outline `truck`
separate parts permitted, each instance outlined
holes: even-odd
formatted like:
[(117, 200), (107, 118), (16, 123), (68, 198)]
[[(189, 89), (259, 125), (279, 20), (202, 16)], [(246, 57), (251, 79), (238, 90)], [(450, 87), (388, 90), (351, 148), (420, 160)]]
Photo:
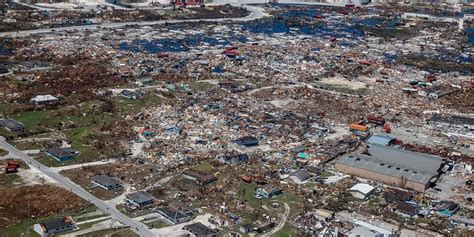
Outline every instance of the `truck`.
[(368, 127), (360, 124), (354, 123), (353, 123), (349, 125), (350, 130), (353, 131), (367, 132), (368, 131)]

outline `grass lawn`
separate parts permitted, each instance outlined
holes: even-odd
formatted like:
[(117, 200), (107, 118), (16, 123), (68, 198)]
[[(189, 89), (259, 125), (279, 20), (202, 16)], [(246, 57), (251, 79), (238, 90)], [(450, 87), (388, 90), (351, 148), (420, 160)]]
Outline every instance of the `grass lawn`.
[(209, 163), (208, 162), (204, 162), (202, 163), (201, 163), (193, 167), (193, 169), (194, 169), (201, 172), (211, 174), (213, 170), (213, 166)]
[(121, 97), (117, 97), (115, 98), (115, 102), (117, 106), (121, 112), (130, 113), (135, 113), (141, 111), (143, 107), (144, 108), (150, 107), (161, 103), (163, 99), (161, 97), (154, 93), (148, 93), (141, 99), (134, 100)]
[(2, 173), (0, 175), (0, 184), (1, 188), (4, 188), (16, 186), (17, 184), (21, 184), (23, 181), (21, 177), (17, 174), (13, 173), (10, 174)]
[(101, 237), (105, 236), (124, 237), (140, 237), (137, 234), (128, 228), (118, 228), (114, 229), (108, 229), (91, 232), (83, 235), (79, 235), (79, 237)]
[(158, 229), (161, 228), (169, 226), (167, 223), (161, 220), (156, 220), (158, 221), (149, 222), (151, 223), (146, 223), (146, 225), (152, 228)]
[(215, 85), (212, 84), (207, 82), (201, 82), (193, 81), (188, 83), (190, 89), (197, 92), (203, 91), (207, 91), (215, 86)]
[(298, 233), (296, 228), (287, 223), (286, 223), (281, 230), (280, 230), (276, 233), (275, 234), (276, 237), (294, 237), (298, 236)]
[(28, 233), (30, 233), (32, 237), (39, 237), (40, 235), (33, 231), (33, 225), (36, 223), (42, 222), (56, 218), (62, 217), (68, 215), (72, 216), (81, 215), (88, 212), (95, 211), (95, 207), (91, 206), (91, 207), (85, 209), (78, 213), (59, 213), (56, 215), (50, 217), (39, 219), (34, 219), (33, 217), (28, 226), (28, 222), (25, 222), (21, 224), (7, 227), (5, 228), (0, 228), (0, 236), (5, 237), (7, 237), (29, 236)]
[(7, 112), (10, 106), (9, 105), (4, 103), (0, 103), (0, 114), (3, 113)]

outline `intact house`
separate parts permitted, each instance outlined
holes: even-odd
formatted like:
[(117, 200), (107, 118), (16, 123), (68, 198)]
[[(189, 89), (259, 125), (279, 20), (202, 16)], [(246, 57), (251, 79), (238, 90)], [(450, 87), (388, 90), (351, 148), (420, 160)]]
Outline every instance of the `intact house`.
[(219, 231), (218, 229), (214, 229), (210, 228), (199, 222), (188, 225), (183, 226), (183, 230), (185, 230), (191, 233), (191, 236), (198, 237), (215, 237), (218, 235)]
[(48, 155), (53, 158), (60, 162), (62, 162), (74, 159), (79, 153), (71, 148), (54, 148), (47, 151), (47, 155)]
[(290, 174), (289, 177), (294, 183), (299, 184), (305, 183), (305, 182), (311, 178), (311, 176), (309, 172), (305, 170), (299, 170)]
[(93, 177), (92, 177), (91, 181), (93, 184), (98, 186), (106, 190), (111, 190), (118, 189), (122, 188), (121, 184), (116, 180), (113, 178), (106, 175), (98, 175)]
[(257, 138), (250, 136), (247, 136), (240, 138), (236, 140), (235, 139), (235, 143), (241, 146), (248, 147), (258, 146), (259, 144), (259, 142)]
[(130, 205), (138, 207), (144, 207), (153, 204), (155, 199), (152, 194), (149, 193), (145, 191), (139, 191), (137, 192), (131, 193), (126, 195), (125, 198), (125, 202)]
[(55, 219), (40, 223), (34, 225), (34, 231), (40, 235), (41, 236), (45, 236), (52, 235), (63, 232), (72, 230), (76, 228), (76, 226), (74, 220), (70, 217), (65, 217), (63, 218)]
[(35, 97), (34, 97), (30, 100), (32, 104), (37, 105), (54, 105), (59, 103), (59, 98), (56, 97), (51, 95), (39, 95)]
[(12, 119), (0, 119), (0, 126), (5, 128), (7, 130), (11, 132), (18, 133), (23, 133), (25, 130), (24, 126), (20, 123)]
[(188, 169), (188, 170), (183, 171), (182, 176), (183, 174), (183, 177), (189, 180), (193, 181), (202, 186), (204, 186), (214, 182), (218, 180), (217, 179), (214, 175), (210, 174), (208, 174), (198, 171), (192, 169)]
[(265, 185), (264, 187), (258, 188), (256, 190), (256, 194), (255, 196), (260, 199), (264, 199), (262, 198), (268, 199), (279, 195), (283, 193), (283, 191), (282, 190), (271, 185)]
[(349, 193), (356, 198), (361, 199), (365, 199), (367, 198), (374, 192), (375, 188), (368, 184), (364, 183), (359, 183), (355, 185), (348, 190)]
[(169, 222), (174, 225), (186, 222), (191, 220), (191, 216), (190, 215), (179, 210), (175, 208), (169, 207), (162, 207), (157, 209), (157, 213), (159, 214), (165, 219)]

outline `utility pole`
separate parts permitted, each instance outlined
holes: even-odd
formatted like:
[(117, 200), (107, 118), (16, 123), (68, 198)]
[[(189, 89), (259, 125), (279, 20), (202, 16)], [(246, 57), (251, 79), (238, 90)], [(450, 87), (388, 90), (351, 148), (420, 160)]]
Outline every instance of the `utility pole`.
[(31, 237), (30, 224), (30, 215), (31, 217), (30, 208), (30, 204), (29, 199), (27, 203), (28, 213), (27, 228), (27, 236), (30, 237)]

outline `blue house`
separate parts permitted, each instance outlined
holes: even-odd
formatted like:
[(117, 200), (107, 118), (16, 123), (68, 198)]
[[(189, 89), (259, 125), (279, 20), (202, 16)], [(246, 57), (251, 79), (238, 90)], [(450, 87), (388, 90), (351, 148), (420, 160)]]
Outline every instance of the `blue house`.
[(438, 204), (436, 207), (436, 213), (441, 216), (448, 217), (450, 217), (458, 211), (460, 210), (460, 205), (454, 202), (450, 201), (443, 201), (439, 203)]
[(50, 156), (60, 162), (71, 160), (75, 158), (79, 153), (71, 148), (54, 148), (49, 150), (48, 149), (47, 154)]
[(260, 199), (266, 198), (264, 199), (266, 199), (274, 197), (283, 193), (283, 191), (282, 190), (271, 185), (266, 185), (266, 186), (259, 188), (256, 189), (256, 194), (255, 196)]

